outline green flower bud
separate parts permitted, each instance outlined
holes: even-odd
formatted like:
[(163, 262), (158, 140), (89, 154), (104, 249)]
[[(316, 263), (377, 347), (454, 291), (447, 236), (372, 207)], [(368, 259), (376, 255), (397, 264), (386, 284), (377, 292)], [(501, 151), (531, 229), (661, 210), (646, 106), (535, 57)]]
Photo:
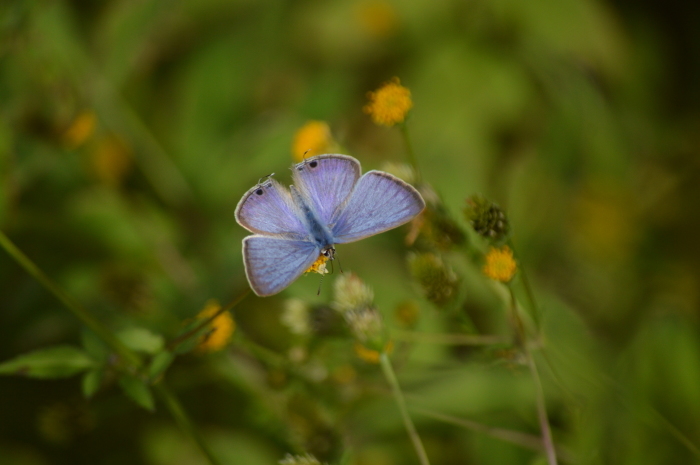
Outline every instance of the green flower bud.
[(459, 286), (459, 278), (449, 266), (445, 264), (441, 258), (435, 254), (431, 253), (423, 253), (409, 255), (409, 266), (412, 274), (420, 284), (424, 291), (427, 299), (438, 306), (442, 307), (449, 303), (457, 294)]
[(464, 214), (476, 233), (484, 237), (492, 240), (498, 242), (506, 238), (510, 231), (508, 220), (505, 214), (498, 205), (490, 201), (483, 196), (478, 194), (467, 198), (467, 205), (464, 210)]

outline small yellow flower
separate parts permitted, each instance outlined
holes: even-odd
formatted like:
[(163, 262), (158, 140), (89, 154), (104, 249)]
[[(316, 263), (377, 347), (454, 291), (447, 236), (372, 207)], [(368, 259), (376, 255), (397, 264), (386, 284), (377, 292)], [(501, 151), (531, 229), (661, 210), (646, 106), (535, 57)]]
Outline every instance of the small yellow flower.
[(513, 251), (507, 246), (500, 248), (491, 247), (486, 257), (486, 264), (484, 265), (483, 274), (490, 278), (505, 283), (509, 282), (513, 277), (517, 270), (517, 266), (513, 256)]
[(295, 133), (292, 149), (293, 158), (298, 161), (302, 161), (306, 158), (321, 154), (334, 152), (337, 147), (337, 145), (332, 136), (329, 125), (325, 121), (310, 120)]
[(131, 148), (124, 139), (115, 135), (108, 135), (100, 140), (91, 154), (90, 162), (93, 173), (102, 183), (112, 186), (118, 186), (129, 173), (132, 168), (133, 162), (133, 156)]
[(83, 144), (94, 132), (97, 124), (97, 118), (94, 112), (90, 110), (84, 110), (78, 114), (64, 134), (63, 137), (67, 145), (71, 148), (76, 148)]
[[(356, 342), (354, 346), (354, 350), (357, 356), (361, 359), (368, 363), (378, 364), (381, 354), (379, 351), (368, 348), (358, 342)], [(382, 350), (389, 355), (393, 350), (393, 341), (388, 341)]]
[(395, 77), (376, 91), (367, 94), (370, 101), (363, 109), (365, 113), (369, 114), (374, 122), (379, 125), (390, 126), (403, 122), (408, 112), (413, 106), (409, 89), (400, 85), (399, 79)]
[[(198, 352), (214, 352), (222, 349), (228, 344), (235, 329), (235, 322), (229, 312), (223, 312), (214, 319), (210, 324), (211, 328), (201, 339), (197, 348)], [(203, 310), (196, 317), (203, 320), (210, 318), (219, 311), (221, 307), (217, 300), (212, 299), (207, 302)]]
[(304, 272), (307, 273), (315, 272), (322, 275), (324, 274), (328, 274), (329, 272), (326, 267), (326, 264), (330, 258), (324, 254), (320, 254), (316, 261)]
[(382, 38), (390, 36), (397, 30), (398, 22), (398, 16), (393, 6), (388, 2), (381, 0), (366, 0), (359, 3), (356, 8), (356, 15), (360, 24), (370, 35), (378, 38)]

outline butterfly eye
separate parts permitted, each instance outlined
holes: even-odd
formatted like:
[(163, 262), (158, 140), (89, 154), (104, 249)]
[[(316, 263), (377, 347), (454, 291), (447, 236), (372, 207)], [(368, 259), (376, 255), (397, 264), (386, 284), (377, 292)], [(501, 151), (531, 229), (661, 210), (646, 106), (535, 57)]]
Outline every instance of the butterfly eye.
[(255, 193), (258, 195), (263, 195), (264, 192), (262, 188), (260, 188), (255, 191)]
[(315, 160), (311, 162), (310, 161), (309, 166), (312, 168), (314, 168), (318, 166), (318, 162)]

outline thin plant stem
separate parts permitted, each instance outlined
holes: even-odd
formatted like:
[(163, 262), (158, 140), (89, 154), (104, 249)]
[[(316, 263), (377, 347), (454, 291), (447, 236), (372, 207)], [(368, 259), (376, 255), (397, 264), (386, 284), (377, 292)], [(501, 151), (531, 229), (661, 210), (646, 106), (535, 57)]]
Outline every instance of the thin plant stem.
[(434, 344), (475, 346), (488, 345), (503, 344), (511, 342), (504, 337), (493, 335), (448, 334), (430, 333), (426, 333), (396, 329), (392, 329), (391, 332), (392, 337), (398, 340), (410, 342)]
[(416, 175), (416, 182), (420, 184), (421, 178), (421, 172), (417, 162), (417, 160), (410, 137), (408, 131), (407, 123), (404, 121), (400, 126), (401, 133), (405, 143), (407, 155), (410, 163), (415, 171)]
[(226, 312), (231, 310), (250, 294), (250, 288), (247, 288), (226, 305), (222, 307), (210, 317), (204, 320), (201, 324), (170, 341), (168, 345), (168, 350), (173, 351), (182, 343), (191, 337), (197, 334), (214, 321), (217, 317)]
[[(539, 315), (539, 309), (531, 286), (526, 272), (523, 266), (519, 266), (518, 268), (521, 279), (523, 284), (530, 308), (530, 312), (536, 327), (538, 331), (540, 326)], [(520, 260), (519, 255), (511, 239), (509, 239), (508, 244), (517, 259)]]
[(53, 281), (0, 230), (0, 245), (22, 268), (60, 301), (71, 313), (109, 346), (128, 366), (133, 371), (137, 370), (142, 364), (141, 358), (122, 343), (110, 330), (94, 317), (80, 304), (70, 296)]
[(510, 298), (510, 309), (516, 334), (516, 340), (522, 349), (526, 358), (527, 364), (532, 376), (535, 389), (536, 406), (542, 437), (543, 446), (546, 454), (548, 465), (557, 465), (557, 459), (550, 426), (546, 409), (546, 405), (543, 388), (536, 364), (527, 342), (527, 337), (517, 310), (517, 302), (511, 286), (508, 287)]
[(199, 432), (194, 425), (178, 399), (170, 390), (162, 380), (153, 387), (161, 398), (166, 407), (182, 430), (193, 439), (200, 450), (206, 457), (211, 465), (221, 465), (221, 463), (216, 457), (203, 439)]
[[(120, 341), (112, 332), (62, 289), (19, 249), (4, 233), (0, 230), (0, 245), (21, 267), (59, 300), (70, 312), (99, 337), (127, 363), (126, 370), (135, 372), (142, 367), (142, 361), (140, 357)], [(163, 383), (157, 383), (156, 389), (161, 395), (176, 421), (186, 433), (191, 435), (212, 465), (220, 465), (219, 461), (214, 457), (190, 421), (186, 413), (172, 393), (167, 389)], [(238, 303), (235, 299), (232, 304)], [(245, 298), (245, 293), (240, 299)]]
[(400, 411), (405, 427), (412, 442), (419, 458), (421, 465), (430, 465), (430, 463), (421, 440), (413, 423), (408, 413), (404, 397), (395, 374), (390, 360), (386, 352), (382, 352), (380, 356), (380, 364), (383, 372), (387, 380), (391, 387), (393, 395)]

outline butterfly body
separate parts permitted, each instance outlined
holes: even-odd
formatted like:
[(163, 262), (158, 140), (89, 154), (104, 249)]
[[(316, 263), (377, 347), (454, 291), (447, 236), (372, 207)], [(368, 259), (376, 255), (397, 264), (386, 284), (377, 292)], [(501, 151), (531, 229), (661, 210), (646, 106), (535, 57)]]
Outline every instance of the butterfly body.
[(327, 154), (310, 158), (292, 167), (295, 184), (288, 190), (271, 178), (253, 187), (243, 196), (236, 209), (235, 216), (240, 225), (254, 233), (243, 240), (243, 252), (246, 274), (252, 289), (260, 296), (271, 295), (281, 291), (308, 269), (322, 255), (332, 260), (336, 244), (351, 242), (383, 232), (408, 222), (423, 210), (425, 203), (416, 189), (392, 175), (379, 171), (369, 171), (362, 176), (359, 162), (352, 157), (336, 154)]

